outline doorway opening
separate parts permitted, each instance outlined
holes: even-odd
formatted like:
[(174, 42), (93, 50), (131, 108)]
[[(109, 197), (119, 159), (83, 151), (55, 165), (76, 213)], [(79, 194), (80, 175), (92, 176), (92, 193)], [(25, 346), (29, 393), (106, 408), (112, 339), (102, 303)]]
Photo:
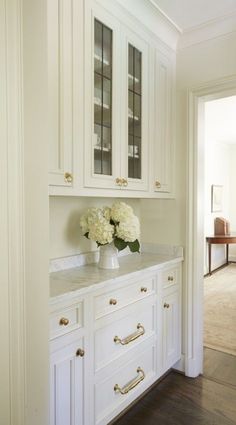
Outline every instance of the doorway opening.
[[(188, 115), (188, 190), (187, 216), (186, 267), (186, 284), (184, 297), (184, 301), (186, 316), (185, 342), (186, 346), (185, 363), (185, 372), (187, 376), (195, 377), (203, 373), (204, 347), (204, 334), (203, 330), (204, 306), (204, 273), (206, 249), (205, 248), (205, 200), (204, 196), (205, 190), (205, 161), (206, 157), (205, 148), (205, 112), (207, 103), (225, 98), (229, 98), (236, 95), (236, 77), (230, 77), (230, 78), (206, 84), (189, 92)], [(216, 182), (211, 184), (217, 186)]]
[(235, 189), (236, 175), (236, 122), (235, 118), (236, 104), (236, 95), (205, 102), (205, 128), (204, 132), (205, 142), (204, 198), (204, 236), (205, 244), (204, 267), (204, 347), (236, 356), (236, 263), (236, 193)]

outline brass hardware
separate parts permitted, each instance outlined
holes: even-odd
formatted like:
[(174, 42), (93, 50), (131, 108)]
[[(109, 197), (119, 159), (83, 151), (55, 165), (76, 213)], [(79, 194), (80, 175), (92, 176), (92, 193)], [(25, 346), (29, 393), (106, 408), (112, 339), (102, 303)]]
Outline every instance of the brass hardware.
[(73, 181), (73, 175), (70, 173), (66, 172), (64, 175), (65, 182), (70, 183)]
[(161, 188), (161, 183), (158, 181), (156, 181), (155, 184), (156, 188)]
[(115, 384), (114, 389), (114, 391), (123, 395), (127, 394), (128, 392), (137, 386), (140, 382), (144, 380), (145, 376), (145, 374), (143, 370), (139, 367), (137, 369), (138, 376), (131, 381), (122, 388), (120, 388), (118, 384)]
[(164, 308), (169, 308), (171, 306), (167, 303), (164, 303)]
[(146, 294), (147, 290), (147, 287), (141, 287), (141, 292), (145, 292)]
[(60, 326), (61, 325), (67, 326), (69, 323), (69, 319), (62, 317), (59, 322)]
[(128, 185), (128, 183), (127, 179), (123, 178), (121, 180), (121, 184), (125, 187), (129, 186)]
[(117, 185), (121, 187), (122, 185), (122, 181), (123, 179), (117, 177), (115, 181)]
[(116, 305), (117, 304), (117, 300), (115, 299), (110, 299), (110, 302), (109, 300), (110, 305)]
[(173, 281), (174, 279), (174, 277), (172, 276), (168, 276), (168, 281)]
[(116, 343), (120, 343), (122, 345), (126, 345), (130, 343), (130, 342), (135, 340), (141, 336), (144, 335), (145, 331), (145, 329), (139, 322), (137, 326), (138, 331), (135, 332), (131, 334), (123, 339), (122, 339), (117, 336), (114, 337), (114, 342)]
[(85, 353), (85, 351), (83, 349), (79, 348), (76, 352), (76, 356), (84, 357)]

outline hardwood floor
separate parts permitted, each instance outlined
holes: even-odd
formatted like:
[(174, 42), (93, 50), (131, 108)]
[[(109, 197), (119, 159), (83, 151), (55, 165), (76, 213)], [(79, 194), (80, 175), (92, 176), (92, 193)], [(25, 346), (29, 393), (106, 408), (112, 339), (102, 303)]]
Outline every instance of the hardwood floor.
[(186, 377), (173, 371), (162, 381), (157, 385), (148, 393), (123, 416), (114, 423), (117, 425), (222, 425), (232, 425), (236, 424), (236, 357), (209, 349), (205, 349), (204, 368), (204, 375), (194, 379)]

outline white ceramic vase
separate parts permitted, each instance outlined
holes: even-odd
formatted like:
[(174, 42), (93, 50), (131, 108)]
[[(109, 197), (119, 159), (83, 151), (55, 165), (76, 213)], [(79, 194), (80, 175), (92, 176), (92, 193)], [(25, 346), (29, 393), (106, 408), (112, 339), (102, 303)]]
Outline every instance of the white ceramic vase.
[(112, 242), (112, 243), (100, 246), (100, 254), (99, 258), (98, 267), (102, 269), (115, 269), (119, 268), (118, 255), (118, 251), (114, 244), (114, 242)]

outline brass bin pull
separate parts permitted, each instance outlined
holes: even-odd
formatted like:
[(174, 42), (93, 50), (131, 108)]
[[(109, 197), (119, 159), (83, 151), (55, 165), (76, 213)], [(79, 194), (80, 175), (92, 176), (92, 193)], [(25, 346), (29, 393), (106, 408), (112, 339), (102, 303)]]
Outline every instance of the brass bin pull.
[(145, 329), (139, 322), (137, 326), (138, 331), (135, 332), (131, 334), (123, 339), (122, 339), (117, 336), (114, 337), (114, 342), (122, 345), (126, 345), (130, 343), (130, 342), (135, 340), (141, 336), (145, 334)]
[(139, 367), (137, 369), (138, 376), (131, 381), (122, 388), (121, 389), (117, 383), (114, 387), (114, 391), (123, 395), (127, 394), (128, 392), (137, 386), (140, 382), (144, 380), (145, 376), (145, 374), (143, 370)]

